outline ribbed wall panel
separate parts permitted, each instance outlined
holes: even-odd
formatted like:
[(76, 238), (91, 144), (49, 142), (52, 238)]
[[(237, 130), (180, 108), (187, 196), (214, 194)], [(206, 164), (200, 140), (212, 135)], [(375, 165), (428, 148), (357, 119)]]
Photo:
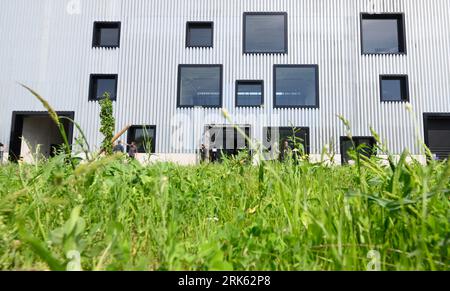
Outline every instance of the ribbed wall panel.
[[(342, 115), (351, 121), (353, 135), (369, 135), (371, 125), (397, 154), (407, 147), (414, 153), (420, 154), (416, 133), (423, 139), (422, 112), (450, 112), (450, 86), (449, 82), (450, 44), (448, 29), (450, 25), (450, 0), (162, 0), (80, 0), (81, 13), (72, 15), (67, 12), (68, 0), (17, 0), (3, 2), (0, 12), (0, 141), (9, 143), (12, 111), (39, 111), (44, 109), (17, 82), (27, 84), (46, 97), (57, 111), (75, 111), (75, 119), (83, 128), (91, 144), (98, 145), (102, 139), (99, 133), (98, 103), (88, 101), (89, 75), (93, 73), (115, 73), (119, 75), (118, 97), (115, 107), (117, 130), (128, 124), (149, 124), (157, 126), (156, 151), (160, 153), (189, 153), (199, 146), (205, 125), (228, 123), (217, 109), (177, 109), (177, 69), (179, 64), (222, 64), (224, 71), (223, 102), (236, 124), (251, 124), (253, 138), (261, 139), (264, 126), (305, 126), (311, 129), (311, 153), (320, 153), (325, 144), (334, 143), (335, 151), (339, 151), (339, 137), (346, 132), (337, 115)], [(273, 64), (318, 64), (320, 76), (320, 109), (273, 109)], [(288, 12), (288, 55), (246, 55), (242, 53), (242, 35), (243, 13), (254, 11)], [(360, 12), (404, 12), (408, 55), (361, 55), (360, 40)], [(380, 103), (379, 74), (408, 74), (413, 115), (406, 111), (404, 103)], [(239, 79), (263, 79), (265, 86), (265, 106), (261, 108), (234, 108), (235, 82)], [(91, 47), (94, 21), (122, 21), (121, 44), (120, 49), (95, 49)], [(214, 49), (185, 48), (186, 21), (214, 21)]]

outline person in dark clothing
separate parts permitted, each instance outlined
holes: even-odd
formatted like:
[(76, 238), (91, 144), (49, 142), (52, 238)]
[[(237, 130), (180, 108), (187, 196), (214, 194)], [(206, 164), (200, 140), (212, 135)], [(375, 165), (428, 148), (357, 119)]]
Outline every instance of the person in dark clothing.
[(280, 156), (280, 160), (283, 162), (292, 154), (292, 150), (290, 146), (288, 141), (286, 140), (285, 140), (282, 147)]
[(137, 151), (137, 147), (135, 141), (134, 143), (133, 141), (129, 147), (128, 154), (131, 159), (135, 159), (136, 157)]
[(207, 150), (204, 144), (202, 144), (200, 150), (201, 162), (204, 163), (206, 162), (207, 158)]
[(124, 153), (125, 150), (123, 144), (122, 146), (122, 141), (119, 140), (117, 144), (114, 146), (113, 151), (115, 153)]
[(211, 151), (211, 160), (213, 163), (218, 161), (218, 150), (216, 146), (214, 146)]
[(4, 154), (4, 144), (0, 142), (0, 164), (3, 164)]

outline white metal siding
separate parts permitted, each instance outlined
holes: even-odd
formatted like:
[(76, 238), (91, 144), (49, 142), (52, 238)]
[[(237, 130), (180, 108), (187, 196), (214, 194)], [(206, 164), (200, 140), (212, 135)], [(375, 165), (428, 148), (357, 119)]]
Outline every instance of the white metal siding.
[[(156, 152), (161, 153), (188, 153), (198, 146), (205, 125), (209, 123), (226, 124), (218, 109), (177, 109), (177, 69), (179, 64), (222, 64), (224, 69), (224, 105), (238, 124), (251, 124), (253, 137), (261, 139), (264, 126), (305, 126), (311, 129), (311, 153), (320, 153), (324, 145), (331, 142), (335, 143), (335, 150), (339, 151), (339, 137), (346, 132), (336, 115), (340, 114), (351, 120), (353, 135), (370, 135), (369, 126), (373, 126), (388, 143), (390, 149), (397, 153), (407, 147), (418, 155), (417, 134), (423, 139), (422, 112), (450, 112), (449, 56), (450, 0), (169, 0), (15, 0), (2, 2), (0, 13), (0, 141), (9, 142), (12, 111), (44, 110), (40, 104), (15, 82), (25, 83), (43, 95), (58, 111), (75, 111), (75, 119), (83, 127), (90, 142), (97, 145), (101, 139), (99, 132), (98, 103), (88, 101), (89, 77), (91, 73), (115, 73), (119, 75), (118, 96), (115, 108), (118, 130), (127, 124), (148, 124), (157, 126)], [(273, 64), (319, 64), (320, 109), (273, 109)], [(360, 12), (405, 12), (407, 55), (362, 56), (360, 46)], [(242, 53), (243, 12), (288, 12), (288, 55), (246, 55)], [(379, 74), (409, 74), (410, 98), (415, 114), (411, 116), (405, 109), (405, 103), (380, 103)], [(260, 109), (234, 107), (235, 82), (239, 79), (263, 79), (265, 87), (265, 107)], [(93, 21), (122, 21), (121, 44), (120, 49), (92, 49)], [(214, 49), (185, 49), (186, 21), (214, 21)], [(81, 4), (81, 14), (68, 14), (67, 4), (76, 2)], [(177, 142), (175, 136), (185, 134), (184, 142)]]

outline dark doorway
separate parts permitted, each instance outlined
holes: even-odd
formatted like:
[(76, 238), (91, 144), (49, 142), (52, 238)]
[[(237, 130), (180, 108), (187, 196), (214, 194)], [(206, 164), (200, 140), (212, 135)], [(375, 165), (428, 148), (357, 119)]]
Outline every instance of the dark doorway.
[(309, 155), (310, 151), (310, 131), (308, 127), (265, 127), (263, 130), (263, 137), (264, 155), (267, 160), (272, 160), (283, 159), (281, 153), (282, 155), (284, 144), (287, 142), (290, 149), (294, 152), (296, 157), (303, 155)]
[(233, 126), (221, 126), (209, 125), (211, 126), (206, 126), (205, 133), (207, 145), (209, 149), (210, 153), (210, 157), (212, 161), (218, 161), (223, 159), (224, 157), (235, 156), (242, 152), (247, 152), (250, 154), (249, 144), (246, 136), (250, 138), (251, 131), (251, 127), (246, 125), (242, 125), (237, 126), (245, 135), (245, 136), (239, 132), (238, 129)]
[[(63, 140), (57, 127), (47, 112), (18, 112), (14, 111), (12, 115), (12, 123), (10, 141), (10, 146), (9, 157), (11, 161), (19, 161), (21, 158), (27, 161), (27, 155), (33, 154), (39, 151), (40, 156), (47, 158), (54, 156), (61, 147)], [(73, 124), (66, 119), (62, 119), (61, 122), (63, 123), (69, 143), (72, 144), (73, 134)], [(56, 112), (61, 117), (74, 118), (74, 112)]]
[(371, 136), (355, 136), (351, 139), (345, 135), (340, 138), (341, 156), (341, 162), (344, 166), (344, 164), (348, 164), (352, 159), (351, 153), (354, 152), (358, 155), (363, 156), (370, 158), (374, 155), (376, 155), (376, 147), (377, 143), (375, 138)]
[(437, 159), (441, 160), (448, 159), (450, 155), (450, 113), (425, 113), (424, 116), (425, 143), (433, 154), (435, 154)]

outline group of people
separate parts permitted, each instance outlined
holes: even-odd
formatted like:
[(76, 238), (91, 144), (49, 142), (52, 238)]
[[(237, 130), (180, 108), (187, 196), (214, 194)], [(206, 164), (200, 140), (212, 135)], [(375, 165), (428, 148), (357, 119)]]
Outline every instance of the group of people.
[[(204, 144), (202, 144), (200, 150), (199, 150), (201, 162), (204, 163), (208, 161), (215, 162), (219, 161), (218, 149), (214, 146), (209, 152), (208, 150)], [(286, 139), (283, 143), (279, 156), (280, 161), (285, 162), (290, 156), (291, 158), (293, 154), (293, 150), (287, 140)], [(209, 153), (209, 158), (208, 156)]]
[[(138, 152), (138, 149), (136, 143), (134, 141), (129, 144), (125, 145), (128, 146), (128, 153), (127, 151), (128, 156), (132, 159), (135, 159)], [(120, 139), (114, 146), (113, 148), (113, 152), (116, 153), (124, 153), (125, 151), (125, 147)]]

